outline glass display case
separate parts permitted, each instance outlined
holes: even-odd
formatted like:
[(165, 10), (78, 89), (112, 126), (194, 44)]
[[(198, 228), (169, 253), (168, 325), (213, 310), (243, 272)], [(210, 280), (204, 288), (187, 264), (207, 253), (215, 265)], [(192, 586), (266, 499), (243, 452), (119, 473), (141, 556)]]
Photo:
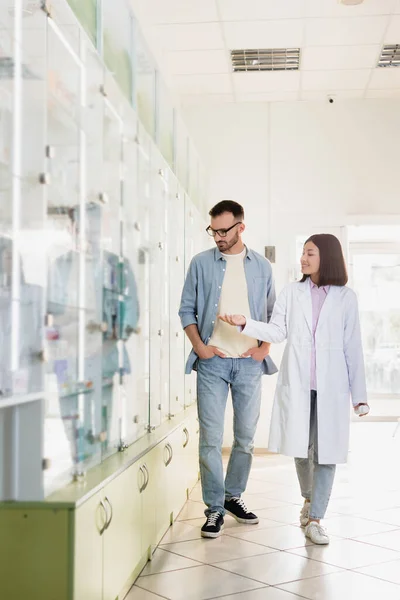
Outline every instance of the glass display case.
[[(208, 244), (207, 235), (204, 231), (206, 227), (199, 215), (198, 211), (190, 199), (188, 195), (185, 195), (184, 205), (185, 215), (185, 245), (184, 250), (185, 272), (188, 270), (192, 257), (199, 252), (206, 249)], [(196, 376), (194, 372), (189, 375), (185, 376), (185, 406), (189, 406), (195, 402), (197, 397), (196, 384)], [(185, 334), (184, 346), (185, 348), (185, 358), (189, 355), (191, 348), (190, 342)]]
[(150, 225), (149, 202), (151, 169), (150, 156), (150, 140), (143, 132), (133, 115), (124, 124), (122, 209), (122, 254), (126, 268), (124, 284), (124, 294), (127, 301), (126, 312), (127, 316), (124, 343), (128, 368), (124, 369), (122, 380), (121, 406), (122, 410), (122, 437), (128, 445), (148, 430), (149, 420), (150, 358)]
[(47, 356), (46, 375), (45, 454), (48, 466), (45, 476), (48, 485), (62, 477), (71, 464), (74, 474), (101, 459), (100, 433), (101, 429), (101, 357), (102, 341), (100, 329), (102, 301), (101, 294), (101, 208), (93, 202), (87, 202), (84, 157), (88, 154), (92, 163), (91, 148), (100, 139), (92, 140), (92, 130), (102, 124), (100, 111), (94, 125), (88, 128), (88, 133), (85, 137), (80, 124), (85, 107), (84, 66), (64, 36), (62, 28), (58, 29), (47, 18), (47, 53), (46, 68), (47, 76), (46, 167), (42, 180), (47, 198), (46, 236), (48, 240), (47, 259), (47, 281), (45, 339)]
[(169, 229), (175, 233), (170, 236), (169, 251), (169, 278), (170, 312), (169, 316), (170, 330), (170, 414), (175, 415), (183, 410), (185, 406), (185, 380), (182, 376), (182, 366), (185, 362), (185, 343), (186, 335), (182, 329), (177, 309), (179, 307), (185, 275), (185, 194), (177, 179), (171, 175), (171, 181), (169, 199)]
[(155, 138), (156, 124), (156, 70), (154, 62), (141, 33), (136, 24), (135, 33), (136, 71), (135, 75), (136, 99), (136, 105), (139, 118), (145, 128), (152, 138)]
[(133, 91), (133, 77), (132, 54), (133, 32), (133, 18), (127, 0), (118, 0), (118, 6), (113, 2), (102, 2), (103, 18), (103, 55), (106, 66), (113, 75), (121, 90), (127, 98), (132, 99)]
[(158, 125), (157, 129), (158, 139), (157, 139), (160, 150), (171, 169), (174, 167), (174, 144), (175, 126), (174, 109), (170, 97), (169, 92), (163, 81), (159, 77), (157, 86), (158, 94)]
[(187, 191), (188, 189), (189, 161), (189, 140), (186, 128), (180, 115), (176, 115), (175, 138), (175, 149), (174, 156), (175, 172), (178, 179), (184, 190)]
[[(189, 347), (177, 313), (186, 270), (192, 256), (208, 246), (204, 220), (186, 192), (190, 170), (187, 132), (181, 123), (179, 140), (175, 141), (175, 116), (165, 88), (159, 98), (160, 149), (155, 145), (155, 71), (152, 60), (139, 36), (136, 40), (136, 57), (132, 58), (132, 17), (124, 0), (118, 0), (125, 14), (123, 31), (117, 40), (115, 18), (105, 3), (100, 21), (95, 0), (75, 1), (55, 0), (53, 18), (35, 4), (28, 19), (20, 19), (19, 44), (15, 44), (14, 17), (7, 11), (0, 11), (1, 48), (22, 67), (5, 66), (0, 84), (0, 294), (1, 335), (0, 380), (0, 432), (14, 419), (18, 408), (29, 402), (44, 430), (33, 439), (28, 426), (15, 433), (22, 444), (11, 441), (9, 446), (38, 456), (44, 496), (156, 428), (196, 400), (195, 375), (185, 378), (184, 366)], [(99, 40), (99, 23), (103, 23), (104, 57), (100, 56), (92, 43)], [(138, 116), (131, 105), (135, 80)], [(20, 498), (4, 492), (0, 480), (0, 497)], [(197, 156), (192, 188), (199, 175)], [(83, 20), (84, 33), (74, 15)]]
[(170, 179), (171, 173), (166, 163), (158, 149), (154, 148), (152, 152), (152, 175), (150, 191), (150, 216), (151, 226), (150, 249), (150, 346), (151, 350), (150, 367), (150, 423), (152, 427), (160, 425), (169, 415), (169, 263), (169, 223), (168, 218)]
[(193, 144), (190, 141), (189, 146), (189, 166), (188, 189), (188, 193), (191, 200), (198, 209), (200, 208), (199, 203), (199, 160)]
[(96, 46), (97, 42), (97, 31), (98, 25), (97, 21), (98, 15), (98, 0), (68, 0), (68, 4), (69, 4), (94, 45)]

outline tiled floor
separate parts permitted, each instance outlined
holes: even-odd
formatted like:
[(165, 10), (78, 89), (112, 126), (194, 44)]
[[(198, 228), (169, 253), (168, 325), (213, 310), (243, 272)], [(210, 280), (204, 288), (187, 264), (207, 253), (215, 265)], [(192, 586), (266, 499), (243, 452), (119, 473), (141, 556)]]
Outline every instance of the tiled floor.
[(125, 600), (205, 600), (217, 598), (224, 600), (294, 600), (304, 598), (311, 600), (355, 600), (359, 598), (366, 600), (400, 600), (400, 432), (393, 439), (394, 423), (362, 423), (352, 426), (352, 441), (348, 464), (338, 467), (334, 490), (325, 523), (332, 541), (328, 547), (315, 547), (306, 539), (298, 523), (301, 500), (292, 460), (274, 455), (255, 457), (247, 491), (244, 498), (250, 508), (259, 514), (260, 522), (257, 526), (240, 526), (230, 516), (226, 517), (224, 534), (216, 540), (205, 540), (200, 537), (200, 528), (204, 521), (200, 484), (194, 489), (188, 502), (130, 592)]

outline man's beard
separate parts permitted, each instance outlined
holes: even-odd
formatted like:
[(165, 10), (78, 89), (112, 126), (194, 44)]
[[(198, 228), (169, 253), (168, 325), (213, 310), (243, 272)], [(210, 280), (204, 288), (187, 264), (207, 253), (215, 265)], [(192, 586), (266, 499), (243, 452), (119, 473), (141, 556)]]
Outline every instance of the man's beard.
[(217, 245), (222, 253), (229, 251), (234, 245), (238, 243), (239, 239), (239, 234), (237, 233), (234, 238), (231, 241), (227, 242), (223, 241), (225, 240), (221, 240), (222, 243), (221, 246), (219, 241)]

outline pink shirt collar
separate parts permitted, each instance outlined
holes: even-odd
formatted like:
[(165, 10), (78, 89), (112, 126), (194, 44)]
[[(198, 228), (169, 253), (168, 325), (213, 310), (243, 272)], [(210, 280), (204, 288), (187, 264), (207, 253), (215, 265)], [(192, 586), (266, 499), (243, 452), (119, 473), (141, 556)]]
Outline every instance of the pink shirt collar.
[[(311, 289), (316, 289), (314, 288), (321, 289), (310, 279), (312, 278), (309, 278), (310, 284)], [(325, 292), (327, 294), (329, 292), (330, 286), (328, 285), (326, 286), (322, 286), (322, 288)]]

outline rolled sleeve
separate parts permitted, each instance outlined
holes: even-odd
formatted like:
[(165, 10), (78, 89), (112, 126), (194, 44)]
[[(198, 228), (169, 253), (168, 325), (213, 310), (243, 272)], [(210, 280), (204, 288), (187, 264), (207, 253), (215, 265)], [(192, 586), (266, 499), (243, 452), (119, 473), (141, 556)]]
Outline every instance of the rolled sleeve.
[(181, 323), (183, 329), (186, 329), (189, 325), (196, 324), (197, 326), (197, 319), (194, 315), (186, 314), (182, 314), (184, 315), (180, 315)]
[(190, 325), (198, 323), (197, 316), (197, 268), (195, 260), (194, 258), (190, 264), (183, 289), (181, 298), (181, 302), (179, 312), (182, 328), (184, 329)]

